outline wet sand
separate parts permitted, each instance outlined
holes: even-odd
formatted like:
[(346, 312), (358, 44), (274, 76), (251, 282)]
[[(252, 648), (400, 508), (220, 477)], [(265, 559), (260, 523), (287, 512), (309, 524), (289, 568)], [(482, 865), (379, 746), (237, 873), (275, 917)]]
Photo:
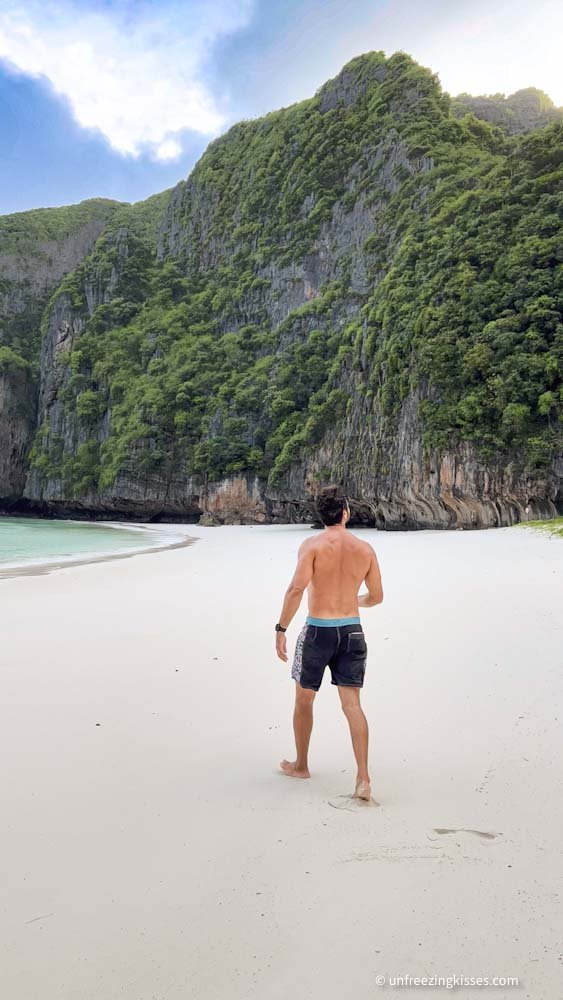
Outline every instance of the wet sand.
[[(1, 744), (3, 809), (0, 830), (0, 995), (10, 1000), (286, 1000), (397, 997), (399, 989), (378, 983), (377, 976), (519, 976), (521, 989), (497, 988), (489, 995), (552, 1000), (558, 995), (562, 804), (560, 742), (563, 680), (563, 540), (520, 527), (477, 532), (363, 533), (377, 548), (386, 592), (383, 605), (361, 612), (369, 650), (363, 702), (371, 727), (372, 788), (378, 807), (352, 801), (354, 767), (345, 722), (327, 675), (316, 703), (309, 782), (278, 775), (277, 762), (292, 753), (290, 667), (274, 658), (273, 629), (298, 546), (309, 529), (294, 527), (186, 527), (195, 544), (132, 558), (0, 580), (2, 647)], [(305, 615), (304, 606), (287, 633), (290, 649)], [(459, 987), (458, 998), (489, 993)], [(435, 988), (419, 988), (416, 997), (441, 995)]]

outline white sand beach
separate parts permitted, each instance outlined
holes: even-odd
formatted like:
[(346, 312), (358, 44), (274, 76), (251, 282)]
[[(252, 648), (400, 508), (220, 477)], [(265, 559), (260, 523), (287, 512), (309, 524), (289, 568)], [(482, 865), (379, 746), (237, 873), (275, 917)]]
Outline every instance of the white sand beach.
[[(277, 772), (278, 761), (293, 754), (291, 665), (275, 659), (273, 630), (299, 545), (310, 529), (296, 526), (184, 528), (194, 545), (121, 560), (54, 570), (51, 574), (0, 580), (2, 819), (0, 830), (1, 904), (1, 1000), (319, 1000), (388, 998), (402, 993), (380, 977), (427, 976), (519, 977), (520, 987), (491, 989), (491, 996), (555, 1000), (561, 994), (560, 913), (563, 811), (561, 737), (563, 674), (563, 541), (522, 527), (473, 532), (362, 532), (378, 552), (385, 593), (383, 605), (361, 612), (369, 651), (363, 702), (371, 729), (371, 774), (377, 807), (351, 803), (355, 771), (347, 727), (327, 671), (315, 708), (310, 781), (293, 780)], [(305, 604), (288, 632), (290, 650), (306, 613)], [(422, 997), (451, 992), (428, 986), (407, 992)], [(459, 986), (457, 998), (490, 994)]]

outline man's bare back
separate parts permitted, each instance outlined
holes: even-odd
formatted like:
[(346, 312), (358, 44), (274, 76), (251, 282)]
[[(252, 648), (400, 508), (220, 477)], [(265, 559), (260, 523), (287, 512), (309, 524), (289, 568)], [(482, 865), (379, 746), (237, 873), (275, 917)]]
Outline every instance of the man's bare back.
[[(294, 616), (300, 604), (305, 588), (308, 593), (308, 609), (311, 616), (322, 618), (337, 618), (358, 615), (358, 607), (370, 607), (380, 603), (383, 597), (380, 571), (376, 555), (371, 545), (346, 530), (345, 523), (326, 527), (322, 533), (303, 542), (298, 551), (298, 564), (285, 596), (280, 622), (285, 628)], [(358, 595), (359, 588), (365, 580), (367, 593)], [(280, 655), (282, 643), (278, 643), (278, 655)], [(287, 655), (279, 657), (287, 660)]]
[(358, 593), (361, 585), (366, 579), (371, 569), (373, 576), (373, 584), (376, 584), (375, 554), (371, 545), (359, 539), (348, 531), (332, 532), (326, 528), (319, 536), (306, 540), (303, 544), (303, 555), (306, 560), (312, 560), (312, 576), (307, 588), (309, 613), (313, 616), (321, 618), (335, 618), (358, 615)]

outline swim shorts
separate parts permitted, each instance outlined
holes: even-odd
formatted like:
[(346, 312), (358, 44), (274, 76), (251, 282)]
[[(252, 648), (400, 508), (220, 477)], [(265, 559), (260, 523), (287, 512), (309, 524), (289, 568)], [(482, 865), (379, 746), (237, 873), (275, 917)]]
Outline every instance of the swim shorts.
[(319, 691), (325, 668), (328, 664), (332, 675), (331, 684), (345, 686), (363, 687), (367, 652), (367, 646), (359, 617), (353, 617), (334, 619), (320, 619), (308, 616), (297, 638), (291, 676), (304, 688)]

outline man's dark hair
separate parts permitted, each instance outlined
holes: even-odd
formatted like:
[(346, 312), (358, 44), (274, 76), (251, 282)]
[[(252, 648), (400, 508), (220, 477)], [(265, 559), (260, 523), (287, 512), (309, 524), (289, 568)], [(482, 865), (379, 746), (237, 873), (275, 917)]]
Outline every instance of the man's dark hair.
[(336, 485), (330, 485), (320, 490), (315, 499), (315, 504), (318, 516), (325, 526), (329, 526), (341, 523), (344, 510), (348, 507), (348, 502), (346, 496), (341, 488)]

